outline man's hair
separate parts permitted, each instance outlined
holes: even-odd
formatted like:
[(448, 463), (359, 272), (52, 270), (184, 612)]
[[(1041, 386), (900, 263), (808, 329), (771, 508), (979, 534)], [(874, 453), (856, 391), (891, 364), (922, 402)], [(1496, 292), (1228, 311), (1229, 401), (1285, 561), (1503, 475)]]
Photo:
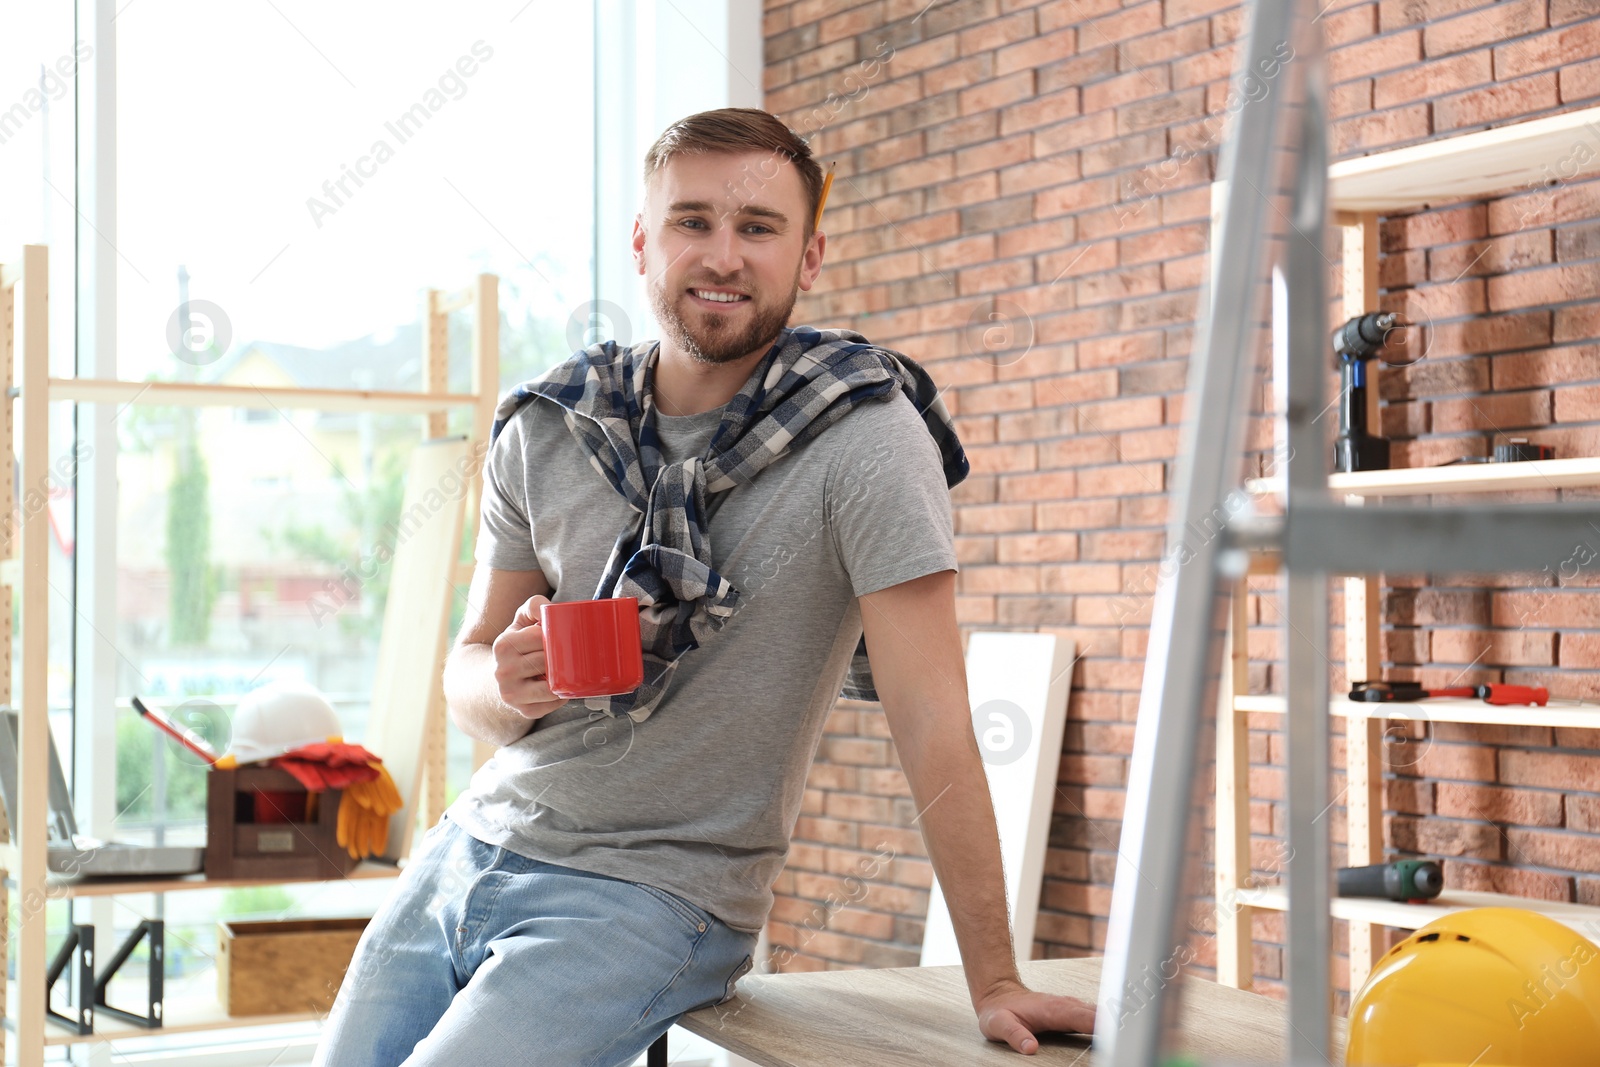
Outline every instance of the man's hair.
[(771, 180), (784, 159), (795, 166), (803, 183), (808, 209), (803, 222), (805, 237), (811, 235), (824, 180), (822, 171), (806, 143), (780, 120), (764, 110), (748, 108), (724, 108), (690, 115), (670, 124), (645, 154), (644, 179), (646, 184), (675, 155), (730, 153), (766, 150), (771, 153), (770, 163), (766, 161), (739, 180), (739, 194), (747, 196)]

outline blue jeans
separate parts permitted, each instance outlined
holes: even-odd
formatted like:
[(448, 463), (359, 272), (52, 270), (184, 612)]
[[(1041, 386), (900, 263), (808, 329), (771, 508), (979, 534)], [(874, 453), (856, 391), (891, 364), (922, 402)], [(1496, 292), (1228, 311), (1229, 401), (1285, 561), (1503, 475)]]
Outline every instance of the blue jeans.
[(313, 1067), (422, 1067), (428, 1065), (607, 1067), (629, 1064), (684, 1013), (732, 997), (736, 980), (750, 968), (756, 935), (737, 931), (681, 897), (654, 887), (537, 861), (477, 840), (445, 817), (424, 836), (396, 886), (362, 936), (319, 1043)]

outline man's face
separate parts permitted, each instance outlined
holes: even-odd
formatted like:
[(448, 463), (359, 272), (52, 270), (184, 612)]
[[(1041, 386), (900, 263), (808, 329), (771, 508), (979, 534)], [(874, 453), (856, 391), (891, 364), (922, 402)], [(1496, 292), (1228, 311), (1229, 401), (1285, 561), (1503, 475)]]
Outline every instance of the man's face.
[(805, 237), (808, 200), (799, 173), (787, 159), (765, 151), (674, 156), (654, 176), (647, 190), (645, 210), (636, 220), (633, 244), (637, 269), (646, 276), (650, 304), (667, 337), (692, 358), (707, 363), (731, 362), (766, 348), (787, 323), (800, 289), (809, 290), (820, 272), (825, 236)]

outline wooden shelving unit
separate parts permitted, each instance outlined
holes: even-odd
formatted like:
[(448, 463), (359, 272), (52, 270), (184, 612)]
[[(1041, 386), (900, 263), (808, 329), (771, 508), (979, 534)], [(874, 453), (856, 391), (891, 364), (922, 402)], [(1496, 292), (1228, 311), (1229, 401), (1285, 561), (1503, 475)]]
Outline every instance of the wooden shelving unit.
[[(48, 414), (50, 402), (291, 408), (423, 415), (423, 440), (446, 438), (450, 411), (469, 410), (468, 441), (456, 447), (470, 455), (476, 472), (485, 453), (499, 386), (498, 278), (484, 273), (459, 292), (426, 291), (423, 312), (423, 389), (416, 392), (307, 389), (234, 385), (49, 378), (47, 249), (30, 244), (17, 262), (0, 265), (0, 385), (9, 391), (11, 403), (0, 404), (0, 449), (20, 457), (20, 471), (8, 462), (0, 476), (0, 509), (14, 517), (29, 488), (49, 485)], [(0, 1007), (0, 1060), (8, 1037), (15, 1037), (20, 1067), (41, 1067), (46, 1046), (308, 1020), (318, 1016), (230, 1017), (201, 989), (172, 999), (159, 1030), (136, 1028), (97, 1012), (94, 1034), (81, 1036), (46, 1022), (46, 905), (49, 901), (317, 881), (313, 879), (206, 879), (203, 875), (137, 880), (67, 881), (49, 873), (46, 865), (48, 742), (46, 698), (49, 516), (46, 507), (21, 507), (20, 522), (0, 522), (0, 702), (19, 705), (19, 810), (11, 815), (11, 840), (0, 845), (0, 914), (8, 914), (14, 892), (19, 910), (16, 981), (6, 983)], [(347, 878), (370, 880), (396, 876), (418, 810), (431, 825), (444, 810), (446, 716), (439, 670), (446, 645), (452, 582), (470, 580), (471, 567), (459, 561), (462, 544), (470, 544), (477, 515), (475, 492), (468, 490), (435, 513), (447, 516), (403, 551), (441, 554), (424, 589), (391, 589), (391, 616), (402, 596), (412, 608), (428, 602), (432, 610), (417, 617), (443, 617), (434, 633), (424, 625), (398, 626), (387, 616), (380, 644), (376, 705), (385, 708), (363, 739), (413, 785), (406, 819), (391, 826), (389, 862), (364, 861)], [(448, 313), (463, 308), (474, 312), (470, 393), (448, 392)], [(21, 599), (21, 700), (11, 697), (13, 598)], [(396, 695), (385, 688), (412, 682), (390, 676), (431, 671), (431, 683)], [(371, 735), (385, 731), (390, 740), (409, 735), (417, 750), (393, 753)], [(399, 704), (422, 725), (394, 727)], [(0, 922), (0, 960), (5, 959), (10, 929)], [(487, 753), (477, 745), (475, 763)]]
[[(1599, 107), (1336, 163), (1329, 170), (1330, 206), (1343, 235), (1343, 317), (1352, 317), (1378, 308), (1378, 219), (1382, 215), (1509, 192), (1544, 189), (1553, 175), (1568, 182), (1600, 175), (1600, 156), (1573, 151), (1600, 121)], [(1288, 907), (1282, 888), (1251, 885), (1247, 715), (1284, 712), (1283, 698), (1248, 694), (1246, 591), (1242, 580), (1235, 589), (1217, 718), (1217, 781), (1215, 867), (1219, 982), (1249, 989), (1253, 980), (1251, 922), (1254, 909), (1281, 911)], [(1600, 705), (1561, 701), (1544, 708), (1492, 706), (1479, 701), (1439, 699), (1408, 705), (1369, 705), (1335, 697), (1330, 714), (1346, 719), (1347, 864), (1357, 866), (1384, 861), (1381, 738), (1386, 721), (1423, 721), (1600, 728)], [(1329, 489), (1355, 507), (1368, 498), (1600, 487), (1600, 458), (1568, 458), (1515, 464), (1476, 464), (1331, 475)], [(1524, 907), (1574, 923), (1600, 921), (1600, 908), (1477, 892), (1450, 891), (1426, 905), (1334, 898), (1330, 912), (1349, 923), (1349, 986), (1359, 989), (1384, 947), (1381, 927), (1412, 929), (1461, 908), (1501, 905)], [(1375, 576), (1344, 579), (1346, 677), (1351, 682), (1382, 677), (1379, 580)], [(1369, 425), (1379, 426), (1376, 370), (1368, 393)], [(1263, 478), (1246, 486), (1254, 493), (1282, 492), (1282, 482)]]

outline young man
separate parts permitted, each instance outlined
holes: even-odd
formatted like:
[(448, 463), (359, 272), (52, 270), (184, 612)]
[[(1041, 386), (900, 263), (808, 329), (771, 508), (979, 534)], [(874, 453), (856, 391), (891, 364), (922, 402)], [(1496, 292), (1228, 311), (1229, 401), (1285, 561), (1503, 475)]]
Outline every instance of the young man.
[[(839, 694), (881, 700), (953, 921), (981, 1034), (1030, 1054), (1036, 1030), (1092, 1031), (1091, 1005), (1025, 989), (1015, 969), (993, 812), (973, 732), (954, 608), (955, 557), (948, 491), (968, 467), (932, 381), (915, 363), (848, 332), (786, 327), (799, 289), (811, 290), (821, 271), (827, 237), (813, 228), (823, 179), (805, 144), (772, 115), (749, 108), (694, 114), (669, 128), (646, 155), (646, 202), (633, 230), (634, 257), (665, 337), (658, 343), (596, 345), (502, 400), (485, 475), (482, 525), (468, 613), (444, 672), (452, 719), (466, 734), (501, 746), (427, 837), (360, 943), (316, 1060), (327, 1067), (464, 1064), (626, 1065), (686, 1011), (724, 1001), (751, 964), (828, 711)], [(645, 686), (627, 696), (563, 701), (546, 684), (540, 604), (638, 595), (647, 666)]]

